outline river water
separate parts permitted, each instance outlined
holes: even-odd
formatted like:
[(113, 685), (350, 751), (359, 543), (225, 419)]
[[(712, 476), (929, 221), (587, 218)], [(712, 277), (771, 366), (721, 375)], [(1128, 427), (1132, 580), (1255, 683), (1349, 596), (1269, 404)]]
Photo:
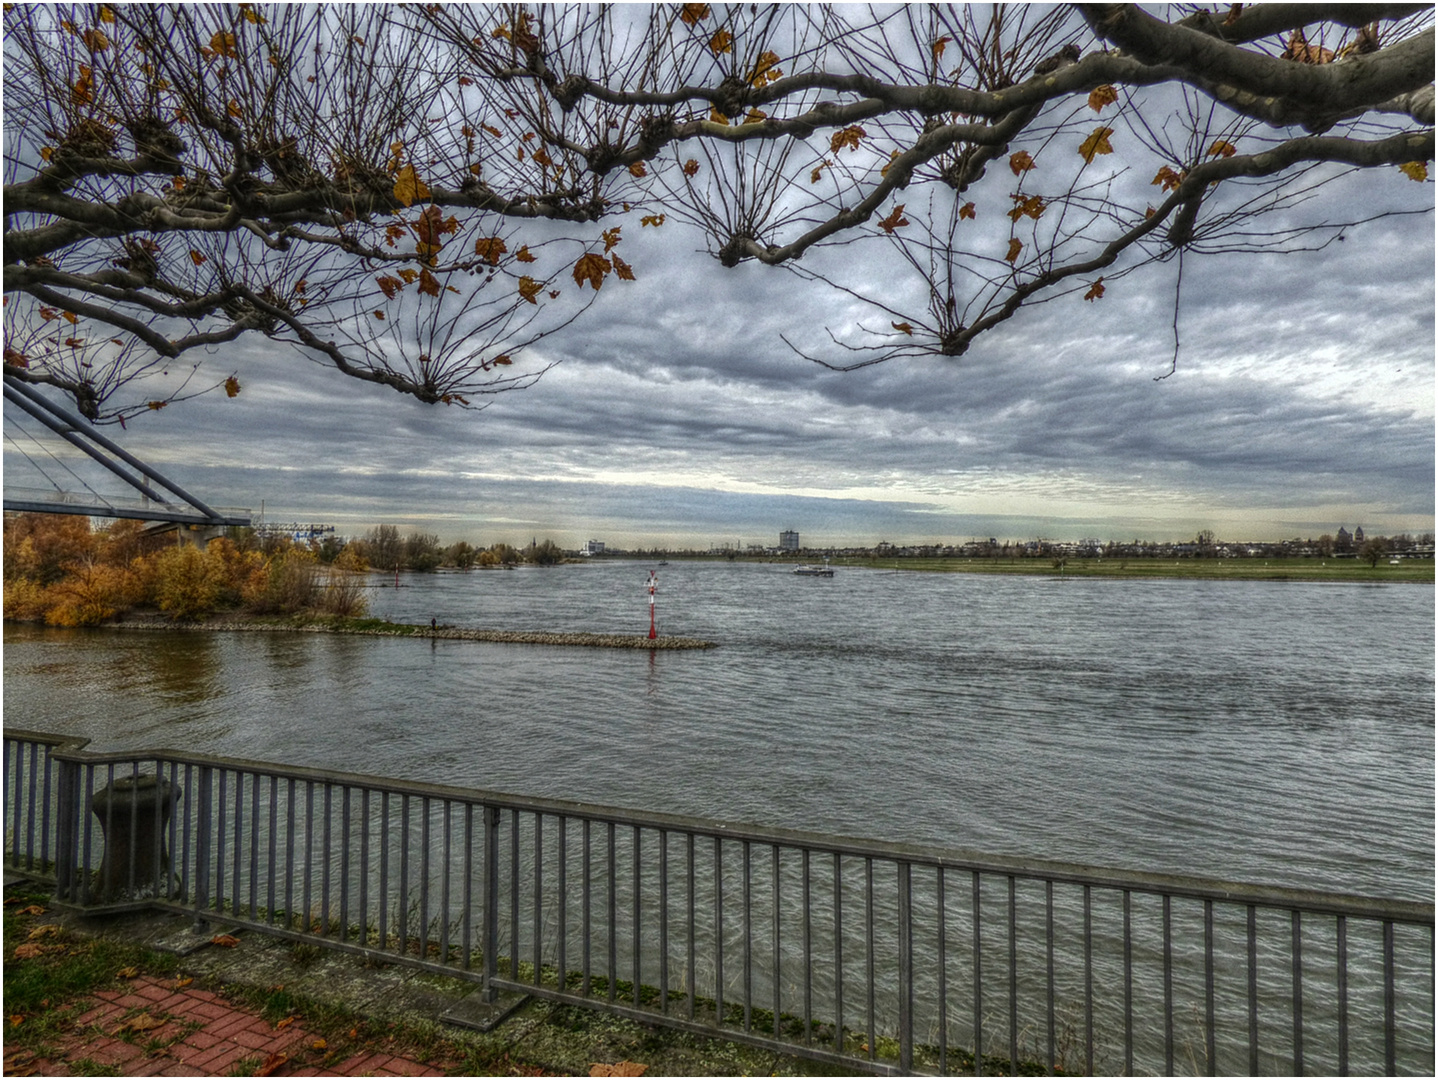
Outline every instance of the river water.
[[(1432, 900), (1434, 883), (1434, 591), (1427, 586), (1103, 580), (902, 573), (840, 568), (832, 579), (803, 579), (774, 564), (679, 563), (659, 568), (659, 631), (717, 641), (715, 650), (657, 652), (298, 634), (211, 634), (4, 627), (5, 724), (89, 736), (95, 748), (169, 747), (817, 831), (1116, 867)], [(482, 628), (635, 633), (647, 631), (646, 562), (603, 561), (555, 568), (407, 576), (398, 589), (376, 577), (370, 611), (389, 619)]]

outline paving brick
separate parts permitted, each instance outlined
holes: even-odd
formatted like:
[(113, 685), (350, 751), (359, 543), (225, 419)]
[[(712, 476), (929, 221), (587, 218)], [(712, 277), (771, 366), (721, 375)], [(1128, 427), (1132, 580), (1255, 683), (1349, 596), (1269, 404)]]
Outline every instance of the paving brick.
[(211, 1021), (233, 1016), (234, 1010), (220, 1003), (209, 1001), (201, 1001), (191, 1005), (186, 1013), (189, 1017), (202, 1020)]
[(77, 1017), (74, 1022), (78, 1026), (82, 1027), (94, 1024), (102, 1024), (113, 1018), (117, 1018), (123, 1014), (125, 1010), (112, 1003), (104, 1003), (93, 1008)]
[(196, 1051), (209, 1049), (225, 1041), (220, 1037), (202, 1029), (190, 1033), (186, 1036), (181, 1044)]
[(176, 1062), (167, 1065), (165, 1069), (153, 1075), (182, 1077), (195, 1075), (193, 1068), (183, 1063)]
[(227, 1073), (235, 1062), (243, 1058), (255, 1056), (253, 1050), (231, 1043), (225, 1043), (195, 1057), (185, 1059), (184, 1064), (194, 1069), (202, 1071), (210, 1075), (221, 1075)]
[(362, 1052), (334, 1066), (336, 1075), (349, 1076), (360, 1076), (373, 1071), (376, 1064), (387, 1060), (391, 1055)]
[(132, 987), (132, 993), (151, 1002), (157, 1002), (172, 996), (172, 991), (152, 981), (142, 983), (138, 983)]
[(228, 1039), (233, 1037), (237, 1033), (250, 1027), (252, 1018), (244, 1014), (231, 1012), (227, 1017), (218, 1018), (205, 1026), (204, 1030), (215, 1036)]
[(149, 1009), (153, 1003), (150, 999), (141, 996), (130, 991), (117, 999), (115, 1003), (126, 1009)]
[(77, 1056), (88, 1057), (102, 1064), (121, 1065), (144, 1055), (140, 1047), (112, 1038), (104, 1038), (84, 1048), (84, 1052)]
[(189, 1015), (194, 1009), (201, 1007), (203, 1003), (183, 992), (165, 991), (165, 997), (156, 999), (155, 1008), (161, 1011), (182, 1015)]
[(294, 1042), (294, 1036), (284, 1033), (277, 1034), (271, 1031), (256, 1031), (249, 1028), (235, 1033), (231, 1038), (236, 1044), (258, 1050), (275, 1051)]

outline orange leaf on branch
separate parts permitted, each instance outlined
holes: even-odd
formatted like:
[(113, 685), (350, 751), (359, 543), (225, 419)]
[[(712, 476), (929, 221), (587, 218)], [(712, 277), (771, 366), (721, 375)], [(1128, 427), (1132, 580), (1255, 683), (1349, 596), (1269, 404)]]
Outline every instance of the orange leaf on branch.
[(1078, 152), (1084, 159), (1086, 163), (1091, 163), (1094, 157), (1098, 155), (1112, 153), (1113, 149), (1108, 139), (1113, 133), (1113, 128), (1101, 127), (1095, 129), (1082, 143)]
[(691, 178), (699, 172), (699, 163), (694, 159), (687, 159), (682, 168), (682, 171), (685, 176)]
[(647, 175), (647, 170), (643, 161), (635, 161), (628, 166), (628, 172), (633, 176), (637, 178), (643, 177)]
[(537, 257), (532, 254), (527, 245), (523, 245), (515, 254), (515, 259), (522, 263), (531, 263), (537, 261)]
[(420, 178), (412, 163), (403, 166), (398, 172), (393, 191), (394, 198), (406, 207), (430, 196), (430, 191)]
[(1093, 111), (1100, 112), (1104, 107), (1117, 101), (1118, 97), (1116, 89), (1111, 85), (1106, 84), (1095, 88), (1089, 95), (1088, 104)]
[(1164, 165), (1156, 174), (1150, 185), (1160, 185), (1165, 192), (1178, 188), (1183, 180), (1184, 174), (1173, 170), (1170, 166)]
[(501, 256), (508, 251), (505, 241), (501, 237), (476, 238), (475, 247), (475, 255), (488, 261), (491, 266), (498, 265)]
[(656, 215), (646, 215), (641, 217), (641, 227), (646, 226), (652, 226), (657, 228), (663, 225), (667, 215), (661, 213)]
[(439, 297), (442, 290), (438, 279), (427, 269), (421, 269), (419, 276), (419, 292), (423, 295)]
[(1083, 299), (1090, 302), (1103, 297), (1105, 290), (1103, 283), (1103, 277), (1099, 277), (1084, 294)]
[(587, 281), (592, 285), (596, 292), (600, 289), (603, 279), (612, 269), (612, 264), (604, 256), (591, 252), (581, 256), (574, 266), (572, 275), (577, 285), (581, 286)]
[(779, 79), (782, 75), (782, 71), (776, 66), (779, 62), (779, 57), (771, 51), (766, 50), (760, 54), (753, 69), (749, 74), (748, 81), (751, 86), (761, 87)]
[(891, 322), (891, 326), (896, 330), (906, 335), (911, 336), (913, 331), (912, 325), (906, 322)]
[(602, 233), (602, 237), (604, 244), (605, 254), (608, 254), (621, 240), (621, 226), (616, 226)]
[(709, 39), (708, 48), (716, 55), (732, 52), (733, 36), (726, 30), (720, 29)]
[(1428, 170), (1425, 162), (1419, 161), (1412, 161), (1400, 165), (1398, 169), (1412, 180), (1421, 182), (1427, 179), (1428, 175)]
[(1016, 177), (1023, 172), (1036, 168), (1036, 164), (1027, 151), (1020, 151), (1010, 155), (1009, 164), (1011, 170)]
[(518, 285), (518, 290), (521, 297), (524, 301), (537, 306), (536, 296), (543, 290), (543, 284), (528, 276), (521, 276)]
[(1211, 157), (1220, 156), (1224, 158), (1232, 157), (1237, 151), (1236, 147), (1228, 141), (1220, 139), (1215, 141), (1207, 152), (1207, 156)]
[(686, 3), (681, 7), (680, 18), (687, 25), (692, 26), (710, 17), (710, 6), (705, 3)]
[(635, 276), (630, 265), (625, 262), (617, 253), (610, 254), (610, 259), (617, 277), (622, 280), (631, 281), (636, 280)]
[(861, 139), (867, 134), (864, 128), (857, 125), (851, 125), (833, 133), (831, 137), (831, 151), (836, 153), (846, 145), (852, 150), (858, 150)]
[(1023, 248), (1023, 244), (1016, 238), (1011, 238), (1008, 251), (1004, 259), (1012, 264), (1015, 263)]
[(959, 216), (961, 220), (967, 219), (972, 220), (976, 219), (975, 203), (969, 202), (960, 207)]
[(240, 393), (241, 387), (239, 380), (235, 376), (230, 376), (225, 380), (224, 387), (227, 398), (234, 398)]
[(905, 204), (897, 204), (889, 216), (879, 221), (878, 226), (888, 234), (892, 234), (895, 229), (908, 225), (909, 221), (903, 214)]

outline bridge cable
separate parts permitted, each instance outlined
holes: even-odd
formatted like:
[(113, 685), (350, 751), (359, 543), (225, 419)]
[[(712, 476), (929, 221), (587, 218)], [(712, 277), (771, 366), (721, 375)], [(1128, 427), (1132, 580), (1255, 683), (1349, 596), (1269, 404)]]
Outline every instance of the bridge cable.
[[(110, 500), (94, 490), (90, 485), (32, 433), (27, 430), (13, 416), (6, 416), (5, 420), (32, 441), (63, 469), (67, 472), (99, 502), (113, 509), (113, 505)], [(10, 434), (6, 433), (5, 438), (61, 495), (68, 494), (45, 470), (42, 466), (23, 449)]]

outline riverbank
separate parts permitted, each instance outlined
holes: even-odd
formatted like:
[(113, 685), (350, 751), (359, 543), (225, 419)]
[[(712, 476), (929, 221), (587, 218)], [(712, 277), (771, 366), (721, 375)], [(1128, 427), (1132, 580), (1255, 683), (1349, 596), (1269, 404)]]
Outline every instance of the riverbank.
[(494, 643), (607, 648), (685, 650), (714, 648), (714, 642), (688, 637), (603, 634), (578, 632), (508, 631), (397, 623), (381, 619), (314, 617), (263, 618), (229, 614), (192, 621), (176, 621), (159, 614), (128, 613), (123, 619), (104, 624), (111, 628), (133, 630), (186, 630), (216, 632), (302, 632), (368, 636), (415, 637), (437, 640), (458, 640)]

